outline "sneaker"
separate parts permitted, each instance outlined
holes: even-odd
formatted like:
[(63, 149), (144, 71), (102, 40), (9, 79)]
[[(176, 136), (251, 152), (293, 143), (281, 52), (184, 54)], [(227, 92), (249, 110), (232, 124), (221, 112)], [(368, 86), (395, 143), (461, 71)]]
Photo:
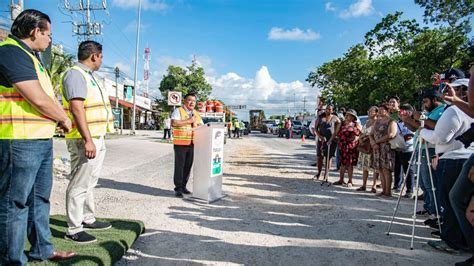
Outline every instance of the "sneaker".
[(440, 231), (432, 231), (431, 234), (432, 237), (440, 239), (441, 238)]
[(83, 228), (91, 230), (101, 230), (108, 229), (112, 227), (111, 223), (107, 222), (101, 222), (96, 220), (96, 221), (90, 224), (83, 223)]
[(398, 188), (394, 188), (392, 189), (394, 193), (399, 193), (402, 191)]
[(69, 240), (75, 242), (79, 244), (85, 244), (95, 242), (98, 240), (93, 236), (84, 231), (82, 231), (72, 235), (67, 235), (67, 234), (63, 237), (67, 240)]
[(406, 195), (405, 193), (404, 198), (412, 198), (413, 197), (413, 193), (411, 192), (406, 192)]
[(175, 197), (179, 198), (183, 198), (184, 197), (182, 192), (178, 191), (175, 192)]
[(456, 249), (450, 247), (447, 243), (442, 240), (438, 241), (434, 241), (430, 240), (427, 244), (432, 247), (440, 251), (442, 251), (451, 254), (459, 255), (460, 253), (460, 251)]
[(455, 263), (455, 266), (470, 266), (474, 265), (474, 256), (472, 256), (472, 257), (466, 260), (466, 261)]
[(185, 188), (183, 192), (181, 193), (186, 194), (191, 194), (191, 192), (187, 189)]

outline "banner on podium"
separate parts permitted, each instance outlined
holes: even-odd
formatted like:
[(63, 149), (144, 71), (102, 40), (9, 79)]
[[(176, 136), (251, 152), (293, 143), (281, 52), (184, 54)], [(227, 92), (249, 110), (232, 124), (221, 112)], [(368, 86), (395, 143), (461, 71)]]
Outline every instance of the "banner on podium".
[(224, 134), (225, 134), (224, 129), (218, 128), (214, 128), (212, 132), (212, 137), (213, 135), (212, 142), (212, 163), (211, 167), (212, 171), (211, 173), (211, 177), (222, 175), (222, 171), (223, 171), (222, 167), (224, 154), (223, 155)]

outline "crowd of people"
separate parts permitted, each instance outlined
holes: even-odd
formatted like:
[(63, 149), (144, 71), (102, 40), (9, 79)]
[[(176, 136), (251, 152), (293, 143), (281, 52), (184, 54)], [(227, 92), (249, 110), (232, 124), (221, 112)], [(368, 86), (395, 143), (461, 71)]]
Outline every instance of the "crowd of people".
[[(390, 97), (388, 101), (369, 108), (367, 121), (362, 125), (356, 112), (351, 109), (342, 111), (342, 115), (337, 115), (332, 104), (328, 104), (324, 110), (319, 110), (317, 117), (311, 122), (310, 129), (316, 137), (317, 156), (316, 162), (317, 172), (313, 179), (320, 179), (324, 165), (324, 177), (330, 171), (333, 158), (335, 158), (340, 179), (332, 185), (345, 185), (352, 188), (354, 167), (358, 167), (362, 172), (362, 184), (356, 191), (366, 191), (369, 174), (373, 172), (373, 180), (369, 191), (380, 197), (388, 199), (395, 193), (407, 198), (413, 198), (419, 185), (423, 193), (415, 196), (424, 201), (423, 207), (417, 214), (426, 216), (425, 225), (433, 229), (430, 235), (441, 240), (427, 242), (431, 247), (453, 254), (464, 252), (474, 253), (474, 145), (471, 145), (474, 140), (474, 67), (470, 66), (471, 80), (466, 79), (463, 72), (453, 68), (440, 75), (435, 74), (432, 88), (423, 91), (416, 96), (420, 103), (419, 110), (408, 104), (402, 104), (397, 96)], [(473, 265), (474, 256), (458, 265)], [(346, 184), (345, 180), (346, 171), (348, 176)]]

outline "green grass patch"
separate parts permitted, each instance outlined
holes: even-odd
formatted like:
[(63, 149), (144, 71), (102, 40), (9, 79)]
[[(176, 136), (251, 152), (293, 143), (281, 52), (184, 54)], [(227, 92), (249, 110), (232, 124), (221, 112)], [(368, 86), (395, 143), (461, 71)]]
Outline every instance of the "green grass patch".
[[(119, 260), (137, 239), (140, 234), (144, 232), (144, 224), (142, 221), (109, 219), (98, 219), (101, 221), (109, 221), (112, 225), (112, 229), (91, 231), (87, 232), (96, 237), (98, 241), (90, 244), (77, 244), (64, 239), (67, 224), (65, 216), (59, 215), (54, 215), (50, 217), (50, 224), (52, 235), (52, 241), (56, 250), (67, 251), (74, 251), (77, 255), (72, 259), (59, 262), (44, 261), (33, 265), (111, 265)], [(29, 250), (29, 245), (26, 250)]]

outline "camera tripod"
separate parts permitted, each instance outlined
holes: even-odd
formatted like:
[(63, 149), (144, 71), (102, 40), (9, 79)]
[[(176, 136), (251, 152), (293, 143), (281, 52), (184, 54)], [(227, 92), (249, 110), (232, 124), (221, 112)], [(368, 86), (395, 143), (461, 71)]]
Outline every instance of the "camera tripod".
[[(411, 237), (410, 249), (413, 250), (414, 240), (415, 226), (417, 215), (417, 209), (419, 186), (420, 178), (420, 172), (422, 157), (421, 159), (422, 152), (424, 152), (427, 162), (429, 173), (431, 185), (434, 201), (436, 212), (436, 216), (438, 223), (439, 229), (441, 233), (440, 215), (439, 217), (438, 205), (435, 193), (436, 189), (433, 183), (433, 180), (431, 168), (430, 158), (427, 145), (424, 145), (424, 151), (423, 151), (423, 145), (422, 145), (424, 141), (421, 136), (418, 135), (416, 142), (414, 145), (414, 150), (411, 156), (409, 163), (408, 168), (404, 174), (403, 183), (400, 194), (397, 200), (396, 206), (394, 207), (394, 211), (386, 234), (390, 235), (391, 230), (400, 202), (402, 196), (402, 192), (406, 186), (407, 178), (409, 172), (408, 170), (413, 164), (417, 165), (416, 173), (415, 194), (415, 200), (413, 212), (412, 234)], [(415, 160), (415, 154), (416, 156), (416, 163)]]

